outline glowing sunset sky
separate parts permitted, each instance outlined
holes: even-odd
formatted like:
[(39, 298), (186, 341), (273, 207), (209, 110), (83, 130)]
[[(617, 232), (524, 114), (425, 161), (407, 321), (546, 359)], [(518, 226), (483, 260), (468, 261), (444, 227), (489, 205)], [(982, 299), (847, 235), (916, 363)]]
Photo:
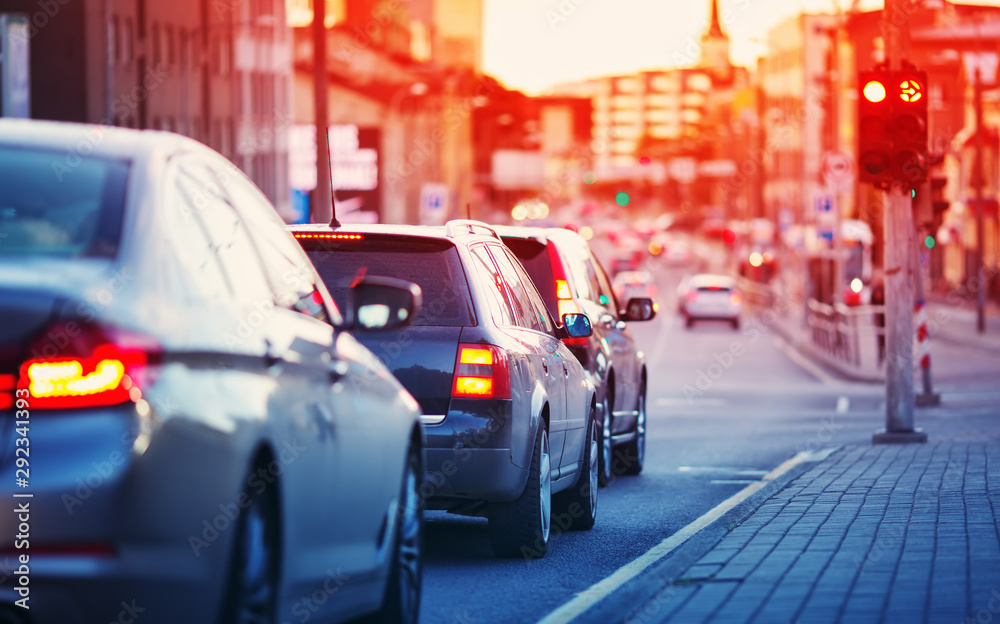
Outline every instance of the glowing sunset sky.
[[(694, 64), (685, 62), (708, 25), (710, 0), (484, 0), (484, 70), (511, 87), (537, 94), (556, 83), (606, 75), (630, 73), (643, 69), (665, 68)], [(837, 0), (720, 0), (724, 31), (731, 37), (731, 59), (738, 65), (755, 66), (757, 57), (765, 51), (764, 39), (772, 27), (798, 13), (834, 12)], [(883, 0), (860, 0), (861, 10), (880, 9)], [(996, 4), (999, 0), (963, 0), (969, 4)], [(849, 8), (851, 0), (840, 0), (843, 9)]]

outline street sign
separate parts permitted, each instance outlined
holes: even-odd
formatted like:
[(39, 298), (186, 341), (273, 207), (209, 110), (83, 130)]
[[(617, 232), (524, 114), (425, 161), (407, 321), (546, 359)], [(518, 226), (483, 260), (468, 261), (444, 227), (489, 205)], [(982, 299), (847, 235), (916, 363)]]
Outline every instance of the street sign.
[(975, 76), (977, 69), (980, 73), (980, 78), (983, 85), (991, 85), (997, 82), (997, 71), (1000, 64), (1000, 56), (995, 52), (963, 52), (962, 57), (963, 63), (967, 78), (971, 82), (975, 80)]
[(831, 151), (824, 154), (823, 165), (823, 174), (825, 179), (829, 185), (839, 192), (845, 192), (849, 190), (849, 186), (853, 179), (854, 173), (852, 157), (848, 153), (837, 151)]
[(421, 185), (420, 208), (420, 223), (423, 225), (442, 225), (447, 221), (448, 215), (448, 186), (440, 183), (425, 183)]

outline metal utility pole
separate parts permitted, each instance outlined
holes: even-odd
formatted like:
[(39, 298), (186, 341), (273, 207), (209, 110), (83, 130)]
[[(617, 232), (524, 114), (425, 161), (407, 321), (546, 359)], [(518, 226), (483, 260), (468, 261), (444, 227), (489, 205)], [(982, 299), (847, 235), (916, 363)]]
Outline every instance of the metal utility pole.
[[(913, 279), (913, 251), (914, 229), (912, 215), (912, 198), (909, 190), (898, 181), (890, 184), (885, 196), (884, 217), (885, 246), (884, 263), (886, 314), (886, 428), (873, 434), (873, 443), (899, 443), (926, 442), (927, 435), (914, 427), (913, 311), (914, 307)], [(896, 25), (896, 17), (903, 9), (901, 0), (885, 0), (883, 20), (888, 70), (901, 70), (906, 43), (903, 39), (907, 24)]]
[[(929, 336), (927, 324), (927, 309), (925, 295), (921, 242), (918, 237), (917, 243), (913, 245), (914, 253), (914, 273), (915, 295), (917, 304), (915, 309), (920, 311), (917, 315), (917, 343), (919, 347), (919, 366), (921, 371), (922, 387), (921, 393), (915, 396), (915, 406), (935, 406), (940, 405), (940, 395), (933, 391), (931, 368), (931, 359), (929, 349)], [(919, 195), (920, 201), (931, 212), (931, 180), (925, 180), (921, 185)], [(921, 207), (917, 207), (917, 214), (922, 214)]]
[(976, 128), (976, 142), (975, 169), (972, 176), (976, 187), (976, 229), (977, 235), (976, 270), (978, 274), (977, 307), (977, 332), (981, 334), (985, 333), (985, 316), (984, 312), (987, 284), (983, 282), (985, 277), (984, 264), (984, 230), (983, 207), (983, 188), (985, 184), (985, 176), (983, 154), (983, 131), (982, 82), (980, 62), (976, 65), (974, 88)]
[(328, 131), (328, 123), (329, 117), (328, 106), (326, 32), (325, 22), (326, 12), (326, 0), (313, 0), (313, 10), (314, 14), (312, 26), (314, 61), (314, 97), (317, 177), (315, 189), (312, 196), (311, 221), (315, 223), (329, 223), (333, 216), (330, 161)]

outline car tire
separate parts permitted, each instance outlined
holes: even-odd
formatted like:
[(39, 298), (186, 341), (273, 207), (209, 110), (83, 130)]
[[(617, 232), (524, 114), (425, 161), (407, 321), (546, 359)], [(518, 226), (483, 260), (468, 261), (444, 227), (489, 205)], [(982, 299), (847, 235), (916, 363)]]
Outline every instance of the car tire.
[(603, 487), (609, 484), (613, 477), (612, 471), (613, 447), (611, 432), (612, 406), (611, 402), (607, 396), (605, 396), (602, 420), (598, 428), (599, 436), (598, 442), (599, 446), (598, 477), (600, 486)]
[(513, 502), (495, 504), (489, 512), (489, 528), (491, 541), (494, 552), (498, 557), (523, 557), (527, 559), (541, 558), (547, 553), (551, 529), (551, 459), (548, 434), (544, 424), (540, 422), (536, 434), (527, 483), (521, 496)]
[(740, 328), (740, 321), (738, 318), (732, 320), (731, 323), (734, 330), (739, 330)]
[(554, 502), (554, 508), (557, 527), (573, 530), (591, 530), (596, 520), (599, 483), (598, 472), (599, 438), (599, 429), (596, 417), (596, 409), (592, 407), (588, 423), (588, 431), (584, 445), (583, 466), (576, 484), (567, 490), (557, 495)]
[(422, 580), (422, 562), (424, 515), (424, 502), (420, 492), (424, 471), (420, 447), (409, 449), (399, 504), (397, 508), (398, 519), (389, 576), (381, 607), (377, 612), (357, 621), (361, 624), (416, 624), (419, 614)]
[(229, 575), (221, 620), (221, 624), (249, 624), (274, 621), (279, 589), (280, 538), (278, 528), (278, 506), (271, 487), (261, 492), (254, 490), (243, 490), (249, 501), (247, 508), (240, 512), (230, 563)]
[(694, 320), (692, 317), (688, 316), (685, 320), (685, 327), (687, 328), (691, 328), (694, 324)]
[(625, 475), (637, 475), (641, 473), (644, 465), (646, 440), (646, 392), (645, 383), (643, 383), (637, 401), (637, 411), (634, 439), (625, 445), (625, 460), (626, 466)]

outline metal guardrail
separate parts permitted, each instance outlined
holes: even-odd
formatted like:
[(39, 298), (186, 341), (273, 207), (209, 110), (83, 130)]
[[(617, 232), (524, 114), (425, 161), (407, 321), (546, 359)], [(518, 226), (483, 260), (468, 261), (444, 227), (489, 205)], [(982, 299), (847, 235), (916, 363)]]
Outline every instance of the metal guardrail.
[[(877, 367), (882, 363), (874, 361), (879, 352), (877, 345), (885, 334), (884, 322), (885, 306), (878, 305), (847, 306), (843, 304), (831, 305), (810, 299), (805, 303), (805, 321), (812, 344), (820, 351), (856, 369)], [(783, 309), (787, 311), (791, 306), (800, 307), (770, 285), (739, 277), (738, 285), (747, 303), (763, 309)], [(877, 315), (882, 315), (882, 326), (877, 321)]]
[(847, 306), (843, 304), (828, 305), (814, 300), (808, 300), (806, 308), (807, 322), (814, 345), (834, 357), (857, 367), (862, 366), (862, 351), (859, 336), (863, 333), (876, 338), (885, 334), (885, 329), (876, 322), (876, 315), (883, 315), (884, 320), (885, 308), (881, 305)]

